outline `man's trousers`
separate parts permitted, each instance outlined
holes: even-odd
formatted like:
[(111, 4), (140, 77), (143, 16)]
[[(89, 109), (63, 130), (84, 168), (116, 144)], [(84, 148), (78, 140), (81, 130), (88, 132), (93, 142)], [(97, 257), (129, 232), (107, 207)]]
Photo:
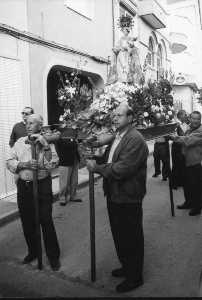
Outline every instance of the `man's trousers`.
[[(44, 243), (47, 256), (49, 259), (49, 261), (57, 260), (60, 255), (60, 251), (56, 233), (52, 217), (52, 203), (53, 199), (52, 194), (52, 182), (50, 176), (46, 178), (38, 181), (38, 193), (39, 215), (41, 228), (42, 230)], [(27, 182), (19, 179), (17, 183), (17, 201), (24, 234), (28, 248), (28, 252), (33, 255), (37, 255), (37, 247), (36, 230), (35, 209), (33, 195), (33, 182)]]
[(131, 203), (123, 204), (117, 204), (109, 201), (111, 200), (107, 198), (107, 205), (110, 223), (112, 234), (114, 241), (117, 255), (124, 270), (126, 278), (136, 281), (141, 280), (143, 275), (144, 249), (143, 219), (142, 204), (135, 204)]
[(69, 196), (69, 199), (74, 200), (76, 196), (77, 189), (78, 183), (78, 175), (79, 163), (77, 159), (74, 164), (71, 166), (59, 166), (60, 178), (59, 176), (60, 195), (60, 200), (64, 201), (68, 201), (68, 199), (67, 199)]
[(169, 175), (170, 163), (169, 151), (169, 147), (168, 142), (164, 142), (166, 143), (155, 143), (154, 146), (154, 153), (153, 151), (154, 162), (155, 174), (160, 174), (161, 172), (161, 160), (162, 162), (162, 177), (166, 179)]
[(183, 185), (185, 200), (186, 204), (190, 205), (192, 208), (201, 209), (202, 205), (202, 168), (201, 164), (197, 164), (197, 165), (190, 166), (185, 168), (185, 178), (184, 187)]

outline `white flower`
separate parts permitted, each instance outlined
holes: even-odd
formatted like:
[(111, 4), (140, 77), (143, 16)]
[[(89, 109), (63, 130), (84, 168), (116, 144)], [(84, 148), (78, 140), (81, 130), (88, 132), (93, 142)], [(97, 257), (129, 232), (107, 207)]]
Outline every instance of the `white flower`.
[(169, 115), (167, 115), (165, 116), (166, 120), (169, 120)]
[(71, 96), (71, 97), (75, 94), (76, 88), (74, 87), (69, 87), (68, 93), (69, 92)]
[(63, 100), (65, 97), (63, 95), (58, 98), (59, 100)]
[(168, 111), (168, 115), (171, 116), (172, 115), (172, 111)]
[(144, 112), (143, 116), (144, 114), (144, 117), (148, 117), (149, 116), (148, 112)]

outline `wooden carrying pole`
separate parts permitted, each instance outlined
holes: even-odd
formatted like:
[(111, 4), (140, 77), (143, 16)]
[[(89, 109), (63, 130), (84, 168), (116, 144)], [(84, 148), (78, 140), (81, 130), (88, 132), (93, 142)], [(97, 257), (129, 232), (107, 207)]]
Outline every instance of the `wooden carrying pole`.
[(90, 171), (89, 172), (89, 193), (90, 211), (90, 236), (91, 254), (91, 281), (94, 282), (96, 281), (96, 259), (95, 240), (95, 208), (94, 189), (94, 173)]
[[(41, 232), (39, 214), (38, 193), (38, 182), (37, 169), (35, 170), (33, 170), (33, 196), (35, 212), (36, 233), (37, 247), (37, 251), (38, 269), (41, 270), (42, 268), (42, 253), (41, 236)], [(34, 141), (31, 141), (31, 145), (32, 159), (37, 160), (36, 145)]]
[(171, 154), (170, 145), (168, 141), (168, 145), (169, 161), (169, 174), (168, 178), (169, 182), (169, 189), (170, 199), (171, 211), (171, 215), (174, 216), (175, 216), (174, 205), (173, 195), (172, 182), (172, 173), (171, 168), (172, 168), (171, 164), (172, 158)]
[[(95, 236), (95, 206), (94, 187), (94, 173), (90, 171), (89, 172), (89, 195), (90, 213), (90, 239), (91, 257), (91, 281), (94, 282), (96, 281), (96, 255)], [(91, 153), (88, 157), (89, 159), (93, 159), (93, 149), (91, 146)]]

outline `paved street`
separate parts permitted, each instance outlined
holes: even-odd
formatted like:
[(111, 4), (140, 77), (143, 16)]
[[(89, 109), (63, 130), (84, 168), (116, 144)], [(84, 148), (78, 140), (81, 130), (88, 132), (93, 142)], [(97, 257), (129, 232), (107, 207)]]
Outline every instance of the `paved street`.
[[(83, 203), (72, 203), (62, 208), (58, 203), (54, 203), (54, 218), (62, 251), (61, 255), (62, 269), (58, 272), (52, 272), (44, 256), (44, 271), (38, 271), (35, 262), (28, 266), (21, 265), (20, 262), (25, 254), (25, 243), (22, 235), (20, 222), (17, 220), (5, 226), (0, 229), (0, 266), (1, 270), (0, 279), (0, 294), (5, 297), (97, 297), (101, 296), (120, 297), (114, 290), (120, 280), (111, 277), (110, 273), (112, 269), (119, 266), (110, 232), (105, 200), (102, 193), (102, 182), (100, 179), (95, 186), (96, 212), (96, 242), (97, 280), (94, 284), (90, 282), (89, 222), (88, 186), (78, 192), (83, 199)], [(152, 158), (150, 156), (148, 172), (148, 191), (144, 201), (145, 260), (144, 275), (145, 284), (140, 288), (124, 295), (130, 297), (198, 297), (198, 285), (200, 273), (202, 266), (202, 220), (201, 216), (189, 217), (187, 211), (176, 210), (176, 216), (171, 218), (169, 199), (168, 183), (163, 181), (159, 178), (151, 178), (153, 171), (151, 167)], [(181, 203), (183, 199), (182, 190), (178, 190), (173, 192), (175, 204)]]

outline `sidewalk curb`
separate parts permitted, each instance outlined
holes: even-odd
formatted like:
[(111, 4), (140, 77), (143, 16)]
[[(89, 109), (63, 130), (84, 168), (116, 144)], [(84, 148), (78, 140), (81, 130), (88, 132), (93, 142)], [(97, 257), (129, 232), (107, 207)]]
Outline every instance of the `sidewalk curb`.
[[(1, 227), (19, 218), (19, 213), (18, 208), (16, 208), (7, 213), (3, 214), (0, 218), (0, 227)], [(89, 181), (87, 178), (86, 180), (84, 180), (78, 184), (78, 189), (81, 189), (87, 186)], [(57, 202), (59, 200), (58, 197), (58, 192), (53, 194), (53, 203)], [(99, 176), (95, 177), (95, 182), (101, 178), (101, 175), (97, 175)]]

